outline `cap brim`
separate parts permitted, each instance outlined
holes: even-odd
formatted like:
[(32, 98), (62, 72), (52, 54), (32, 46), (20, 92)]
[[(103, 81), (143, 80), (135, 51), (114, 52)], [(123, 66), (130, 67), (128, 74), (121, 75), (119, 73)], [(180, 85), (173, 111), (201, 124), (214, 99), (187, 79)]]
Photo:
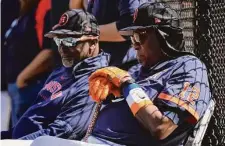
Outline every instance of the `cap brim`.
[(134, 31), (141, 29), (144, 29), (153, 27), (153, 25), (149, 26), (132, 26), (125, 28), (124, 28), (120, 30), (119, 31), (120, 35), (125, 36), (132, 36)]
[(51, 31), (49, 32), (44, 35), (45, 37), (52, 38), (56, 36), (62, 35), (71, 36), (81, 36), (82, 34), (82, 33), (69, 30), (63, 29), (59, 29), (61, 30), (57, 30)]

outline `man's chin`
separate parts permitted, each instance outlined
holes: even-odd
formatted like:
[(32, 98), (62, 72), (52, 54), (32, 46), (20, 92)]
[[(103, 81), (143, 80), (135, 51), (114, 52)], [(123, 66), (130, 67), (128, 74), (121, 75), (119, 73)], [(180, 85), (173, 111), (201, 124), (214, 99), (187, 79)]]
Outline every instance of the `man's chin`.
[(66, 59), (62, 60), (62, 63), (64, 67), (68, 68), (73, 66), (74, 65), (74, 61), (72, 60), (64, 60)]
[(138, 60), (139, 64), (142, 64), (140, 65), (145, 66), (145, 64), (143, 60), (139, 59)]

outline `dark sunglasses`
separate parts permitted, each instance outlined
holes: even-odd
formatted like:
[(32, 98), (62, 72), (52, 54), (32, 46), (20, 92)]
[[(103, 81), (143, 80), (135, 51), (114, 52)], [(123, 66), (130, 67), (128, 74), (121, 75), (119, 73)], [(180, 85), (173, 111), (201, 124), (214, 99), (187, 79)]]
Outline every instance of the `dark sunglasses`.
[(147, 31), (142, 31), (144, 32), (134, 32), (132, 36), (131, 35), (131, 40), (132, 44), (136, 46), (136, 45), (140, 45), (144, 43), (146, 41), (147, 37)]

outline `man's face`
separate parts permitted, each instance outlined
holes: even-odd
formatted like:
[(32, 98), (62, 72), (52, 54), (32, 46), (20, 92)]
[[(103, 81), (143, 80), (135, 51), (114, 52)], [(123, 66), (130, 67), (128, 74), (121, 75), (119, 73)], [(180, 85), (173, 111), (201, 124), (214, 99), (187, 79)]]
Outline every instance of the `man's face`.
[[(93, 38), (84, 37), (80, 37), (82, 38), (58, 38), (58, 40), (55, 37), (54, 39), (56, 43), (58, 47), (58, 50), (62, 60), (63, 65), (66, 67), (71, 67), (76, 63), (86, 58), (93, 56), (93, 54), (96, 50), (95, 51), (95, 46), (93, 49), (93, 45), (97, 45), (96, 44), (92, 42), (94, 42)], [(61, 39), (61, 42), (56, 42), (56, 41), (60, 41), (60, 39)]]
[(149, 67), (155, 64), (161, 54), (161, 51), (159, 43), (157, 38), (156, 37), (154, 30), (140, 30), (134, 32), (133, 36), (131, 36), (131, 38), (133, 46), (134, 49), (137, 50), (137, 58), (142, 65), (142, 66), (147, 67)]

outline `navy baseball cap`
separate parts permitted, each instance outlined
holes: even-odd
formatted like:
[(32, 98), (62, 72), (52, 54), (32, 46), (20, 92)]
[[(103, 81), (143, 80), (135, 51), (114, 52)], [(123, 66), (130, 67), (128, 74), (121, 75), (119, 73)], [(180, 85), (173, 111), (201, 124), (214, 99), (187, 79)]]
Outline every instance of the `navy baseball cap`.
[(133, 35), (133, 31), (140, 29), (144, 29), (154, 27), (158, 28), (163, 27), (179, 28), (179, 17), (175, 10), (173, 10), (170, 6), (165, 3), (155, 2), (148, 2), (141, 4), (135, 11), (133, 18), (133, 25), (129, 27), (125, 28), (124, 28), (119, 31), (121, 35), (128, 36), (129, 36)]
[(60, 18), (59, 22), (53, 27), (52, 31), (48, 32), (45, 36), (46, 37), (52, 38), (56, 36), (61, 36), (74, 37), (79, 37), (83, 35), (88, 35), (99, 36), (100, 33), (98, 24), (96, 18), (91, 14), (85, 11), (78, 9), (73, 9), (64, 13)]

